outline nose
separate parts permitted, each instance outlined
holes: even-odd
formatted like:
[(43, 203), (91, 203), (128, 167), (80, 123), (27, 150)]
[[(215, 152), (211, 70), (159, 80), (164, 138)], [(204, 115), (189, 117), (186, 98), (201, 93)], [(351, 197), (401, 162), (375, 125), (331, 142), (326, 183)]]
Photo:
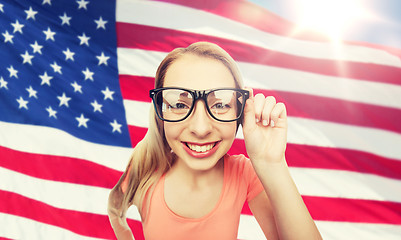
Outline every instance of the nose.
[(208, 136), (209, 132), (210, 134), (212, 130), (212, 121), (213, 121), (207, 112), (205, 103), (202, 101), (197, 101), (195, 104), (192, 115), (190, 118), (189, 130), (198, 137), (200, 138)]

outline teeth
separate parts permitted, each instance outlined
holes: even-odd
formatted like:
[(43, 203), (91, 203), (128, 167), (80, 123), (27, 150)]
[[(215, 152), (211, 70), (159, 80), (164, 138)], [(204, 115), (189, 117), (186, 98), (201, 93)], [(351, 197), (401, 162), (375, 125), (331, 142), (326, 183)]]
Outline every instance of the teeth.
[(208, 151), (214, 147), (214, 144), (202, 145), (203, 146), (193, 144), (189, 144), (188, 142), (187, 146), (192, 150), (198, 152), (204, 152)]

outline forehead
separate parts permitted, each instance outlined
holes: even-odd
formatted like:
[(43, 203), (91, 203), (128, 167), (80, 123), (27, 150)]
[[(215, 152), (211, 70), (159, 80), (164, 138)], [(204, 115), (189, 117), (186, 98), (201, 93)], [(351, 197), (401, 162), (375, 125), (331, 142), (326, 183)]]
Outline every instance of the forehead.
[(180, 87), (198, 90), (229, 87), (233, 88), (236, 87), (234, 79), (230, 71), (223, 63), (218, 60), (210, 58), (187, 54), (178, 59), (171, 64), (166, 73), (163, 87)]

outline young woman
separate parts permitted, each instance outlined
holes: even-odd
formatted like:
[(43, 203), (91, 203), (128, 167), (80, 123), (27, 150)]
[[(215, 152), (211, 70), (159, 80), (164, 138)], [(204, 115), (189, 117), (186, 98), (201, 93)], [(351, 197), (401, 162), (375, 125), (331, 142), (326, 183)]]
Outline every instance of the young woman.
[[(125, 214), (128, 208), (133, 204), (137, 206), (141, 215), (145, 239), (220, 239), (237, 239), (239, 221), (242, 207), (246, 200), (267, 239), (322, 239), (289, 173), (285, 158), (287, 127), (287, 117), (285, 105), (277, 102), (273, 96), (266, 97), (261, 94), (254, 96), (251, 89), (244, 90), (239, 71), (233, 59), (221, 48), (214, 44), (199, 41), (185, 48), (174, 49), (160, 64), (155, 77), (155, 89), (150, 91), (154, 106), (151, 111), (150, 126), (145, 137), (135, 148), (131, 159), (123, 175), (110, 194), (108, 211), (111, 224), (118, 239), (133, 239), (132, 233), (127, 224)], [(242, 126), (246, 149), (250, 160), (242, 155), (230, 156), (227, 153), (233, 143), (240, 123)]]

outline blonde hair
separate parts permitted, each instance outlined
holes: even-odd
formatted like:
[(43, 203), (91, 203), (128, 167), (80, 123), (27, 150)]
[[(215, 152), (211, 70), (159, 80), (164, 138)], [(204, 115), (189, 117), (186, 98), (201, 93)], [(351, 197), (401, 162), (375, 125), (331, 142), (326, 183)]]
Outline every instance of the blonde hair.
[[(174, 163), (175, 159), (175, 155), (171, 153), (171, 149), (167, 142), (164, 133), (164, 123), (156, 116), (153, 106), (150, 112), (150, 123), (146, 136), (136, 146), (125, 171), (118, 182), (110, 193), (108, 211), (121, 218), (125, 218), (126, 211), (134, 202), (134, 196), (137, 201), (137, 206), (142, 216), (142, 220), (144, 220), (143, 206), (144, 198), (149, 190), (160, 178), (163, 174), (167, 172)], [(177, 48), (168, 54), (160, 64), (157, 70), (155, 78), (155, 88), (163, 87), (166, 73), (169, 67), (177, 60), (181, 57), (187, 54), (192, 54), (200, 57), (204, 57), (217, 60), (223, 63), (230, 71), (238, 88), (243, 88), (242, 78), (238, 68), (235, 62), (229, 54), (216, 44), (205, 42), (200, 42), (189, 45), (187, 48)]]

